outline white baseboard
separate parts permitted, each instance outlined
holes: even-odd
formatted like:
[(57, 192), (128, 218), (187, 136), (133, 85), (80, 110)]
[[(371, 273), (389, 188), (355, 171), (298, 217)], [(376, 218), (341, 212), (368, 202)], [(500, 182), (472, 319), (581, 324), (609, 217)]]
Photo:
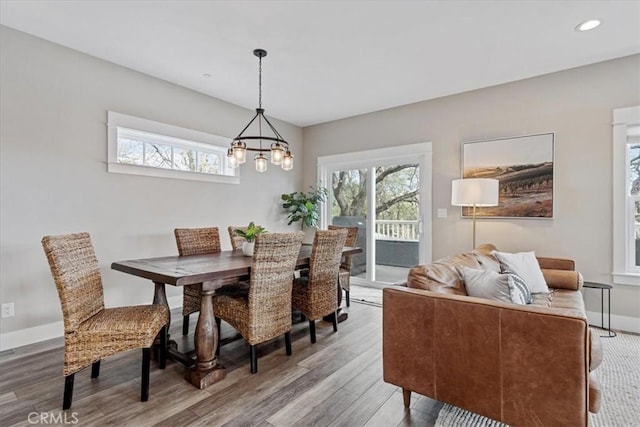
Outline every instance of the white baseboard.
[(3, 351), (55, 338), (62, 337), (64, 330), (63, 321), (57, 322), (0, 334), (0, 350)]
[[(631, 317), (612, 314), (611, 317), (611, 329), (636, 333), (640, 333), (640, 318)], [(602, 326), (601, 321), (602, 321), (601, 312), (596, 312), (588, 311), (587, 316), (589, 323), (594, 326)], [(604, 317), (604, 327), (608, 327), (608, 316), (605, 310)]]
[[(64, 332), (63, 321), (52, 323), (5, 333), (0, 334), (0, 351), (3, 351), (52, 339), (62, 337)], [(168, 298), (168, 302), (170, 309), (178, 308), (182, 306), (182, 295), (172, 297)]]

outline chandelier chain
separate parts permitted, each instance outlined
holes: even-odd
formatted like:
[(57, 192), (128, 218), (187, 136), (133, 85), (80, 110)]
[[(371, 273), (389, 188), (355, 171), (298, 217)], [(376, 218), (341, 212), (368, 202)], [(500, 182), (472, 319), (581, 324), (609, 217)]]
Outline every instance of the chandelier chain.
[(259, 108), (262, 108), (262, 57), (259, 57)]

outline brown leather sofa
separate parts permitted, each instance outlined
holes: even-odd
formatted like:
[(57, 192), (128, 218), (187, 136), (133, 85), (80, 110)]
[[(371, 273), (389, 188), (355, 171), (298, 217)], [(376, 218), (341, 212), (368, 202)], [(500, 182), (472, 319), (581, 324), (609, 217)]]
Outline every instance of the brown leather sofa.
[(588, 412), (599, 411), (602, 394), (593, 370), (602, 362), (602, 349), (598, 336), (590, 333), (581, 292), (582, 279), (571, 260), (552, 258), (537, 258), (550, 290), (550, 294), (533, 294), (533, 304), (520, 305), (466, 296), (465, 286), (456, 266), (463, 265), (472, 268), (498, 268), (498, 260), (489, 253), (496, 248), (492, 245), (483, 245), (471, 252), (463, 253), (425, 265), (413, 267), (408, 276), (407, 287), (390, 287), (383, 290), (383, 359), (384, 381), (402, 387), (405, 406), (409, 406), (412, 391), (514, 426), (588, 426)]

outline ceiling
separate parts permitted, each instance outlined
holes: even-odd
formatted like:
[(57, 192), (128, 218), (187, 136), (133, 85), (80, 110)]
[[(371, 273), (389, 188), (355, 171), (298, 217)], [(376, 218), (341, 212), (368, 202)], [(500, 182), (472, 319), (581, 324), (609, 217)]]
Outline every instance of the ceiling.
[[(310, 125), (526, 78), (633, 54), (640, 53), (640, 1), (303, 1), (19, 1), (1, 0), (0, 5), (0, 23), (7, 26), (235, 104), (253, 109), (257, 107), (258, 59), (251, 54), (254, 48), (265, 48), (269, 55), (263, 59), (263, 105), (267, 115), (301, 126)], [(595, 17), (604, 22), (599, 28), (588, 32), (575, 31), (576, 24)]]

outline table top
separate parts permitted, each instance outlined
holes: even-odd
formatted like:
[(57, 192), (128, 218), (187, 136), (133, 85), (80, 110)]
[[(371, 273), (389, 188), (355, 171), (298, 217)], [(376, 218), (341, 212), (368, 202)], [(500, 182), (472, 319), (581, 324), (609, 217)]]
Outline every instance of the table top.
[(604, 289), (612, 289), (613, 287), (612, 285), (603, 283), (587, 281), (583, 281), (583, 287), (589, 288)]
[[(112, 263), (111, 268), (123, 272), (155, 281), (175, 286), (182, 286), (212, 281), (216, 281), (249, 275), (253, 258), (244, 256), (242, 251), (223, 251), (218, 253), (188, 256), (172, 256), (120, 261)], [(311, 245), (302, 245), (298, 259), (296, 263), (296, 268), (303, 268), (309, 265), (311, 252)], [(358, 247), (343, 247), (343, 255), (350, 255), (361, 253), (362, 249)]]

